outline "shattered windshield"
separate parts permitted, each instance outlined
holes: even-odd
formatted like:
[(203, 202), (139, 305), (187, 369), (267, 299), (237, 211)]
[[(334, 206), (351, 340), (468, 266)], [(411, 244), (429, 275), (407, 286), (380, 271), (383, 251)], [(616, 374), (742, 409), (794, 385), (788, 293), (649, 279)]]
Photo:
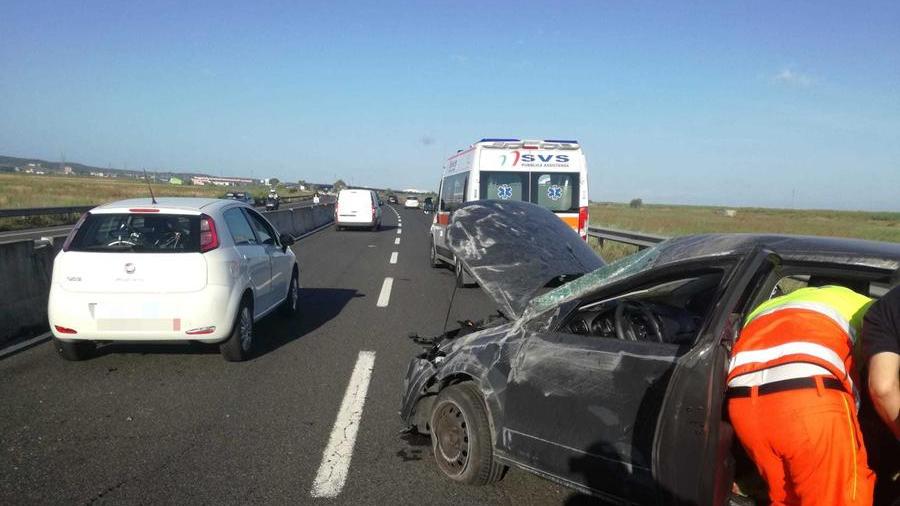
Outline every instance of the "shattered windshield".
[(526, 319), (529, 315), (538, 314), (550, 308), (555, 307), (564, 302), (574, 300), (600, 288), (640, 272), (650, 267), (659, 256), (661, 250), (659, 246), (655, 246), (640, 251), (597, 269), (538, 297), (532, 300), (525, 312)]

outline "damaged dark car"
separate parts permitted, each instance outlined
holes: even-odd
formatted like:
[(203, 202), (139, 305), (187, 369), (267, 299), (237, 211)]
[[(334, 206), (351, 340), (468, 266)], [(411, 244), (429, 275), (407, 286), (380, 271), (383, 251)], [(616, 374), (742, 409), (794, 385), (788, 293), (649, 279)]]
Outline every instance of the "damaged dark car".
[(497, 303), (499, 315), (477, 324), (470, 322), (434, 338), (415, 338), (427, 348), (410, 362), (405, 380), (400, 414), (408, 430), (430, 435), (437, 465), (447, 477), (461, 483), (481, 485), (499, 480), (511, 465), (612, 502), (631, 504), (725, 504), (731, 497), (734, 482), (751, 481), (755, 472), (743, 456), (723, 411), (725, 379), (729, 351), (745, 314), (768, 297), (804, 286), (842, 284), (874, 298), (883, 293), (891, 275), (900, 265), (900, 245), (836, 238), (740, 234), (691, 236), (672, 239), (608, 265), (567, 225), (546, 209), (523, 202), (477, 201), (457, 209), (447, 232), (450, 248), (469, 273)]

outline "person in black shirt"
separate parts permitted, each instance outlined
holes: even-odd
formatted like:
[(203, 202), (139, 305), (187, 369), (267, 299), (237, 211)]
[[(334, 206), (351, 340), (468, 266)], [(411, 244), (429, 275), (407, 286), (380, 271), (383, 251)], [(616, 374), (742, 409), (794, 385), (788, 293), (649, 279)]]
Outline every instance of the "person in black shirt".
[(897, 413), (900, 409), (900, 269), (893, 278), (893, 289), (870, 307), (864, 318), (862, 332), (862, 345), (869, 372), (862, 377), (870, 395), (862, 402), (860, 418), (866, 446), (869, 454), (869, 465), (876, 473), (877, 478), (875, 490), (874, 505), (896, 505), (900, 494), (900, 418)]
[(868, 363), (868, 389), (877, 412), (897, 439), (900, 440), (900, 285), (897, 285), (878, 301), (871, 306), (864, 317), (862, 342)]

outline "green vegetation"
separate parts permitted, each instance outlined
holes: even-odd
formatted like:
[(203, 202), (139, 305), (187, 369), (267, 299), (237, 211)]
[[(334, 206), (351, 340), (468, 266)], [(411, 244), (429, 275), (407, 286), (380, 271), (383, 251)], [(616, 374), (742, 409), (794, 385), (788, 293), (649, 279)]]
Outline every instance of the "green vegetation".
[[(127, 198), (150, 197), (145, 181), (126, 178), (73, 177), (46, 175), (36, 175), (9, 173), (0, 173), (0, 208), (60, 207), (67, 206), (94, 205)], [(151, 183), (155, 197), (173, 196), (186, 197), (220, 197), (231, 191), (244, 191), (250, 193), (254, 198), (263, 199), (268, 193), (269, 187), (264, 185), (236, 186), (229, 187), (213, 186), (175, 185), (160, 183)], [(0, 231), (5, 230), (72, 223), (78, 217), (56, 215), (21, 218), (0, 219)], [(305, 195), (310, 192), (291, 191), (282, 187), (277, 189), (281, 196)]]
[[(758, 208), (732, 208), (735, 212), (733, 216), (726, 215), (726, 208), (693, 206), (651, 205), (645, 203), (639, 207), (626, 204), (592, 204), (590, 208), (591, 225), (670, 236), (704, 233), (774, 233), (847, 237), (890, 242), (900, 242), (900, 213), (851, 211), (766, 209)], [(635, 251), (635, 247), (608, 242), (599, 250), (606, 260), (619, 258)]]

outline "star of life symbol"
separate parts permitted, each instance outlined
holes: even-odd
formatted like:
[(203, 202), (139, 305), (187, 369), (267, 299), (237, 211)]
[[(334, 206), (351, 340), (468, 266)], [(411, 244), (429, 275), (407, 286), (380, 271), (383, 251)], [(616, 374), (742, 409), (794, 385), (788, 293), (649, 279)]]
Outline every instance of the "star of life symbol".
[(548, 188), (547, 193), (548, 198), (554, 201), (559, 200), (562, 196), (562, 188), (558, 185), (553, 185)]
[(499, 199), (504, 200), (509, 200), (512, 196), (512, 187), (508, 184), (501, 184), (497, 189), (497, 195)]

